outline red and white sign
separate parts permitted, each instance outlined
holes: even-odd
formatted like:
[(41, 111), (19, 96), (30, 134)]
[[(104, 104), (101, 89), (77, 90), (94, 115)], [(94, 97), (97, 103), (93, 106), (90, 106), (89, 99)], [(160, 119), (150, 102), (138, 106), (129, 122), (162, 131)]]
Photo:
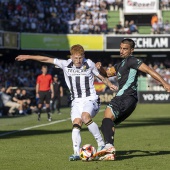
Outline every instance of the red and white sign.
[(126, 0), (122, 1), (124, 2), (124, 13), (127, 14), (146, 14), (157, 13), (157, 12), (159, 8), (159, 1), (157, 0)]

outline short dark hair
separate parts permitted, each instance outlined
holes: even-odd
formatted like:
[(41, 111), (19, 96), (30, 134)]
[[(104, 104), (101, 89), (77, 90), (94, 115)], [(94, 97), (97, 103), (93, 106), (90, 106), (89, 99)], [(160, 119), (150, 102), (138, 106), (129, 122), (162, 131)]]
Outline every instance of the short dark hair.
[(42, 65), (41, 69), (42, 68), (48, 68), (48, 66), (46, 65)]
[(120, 42), (124, 44), (129, 44), (131, 48), (135, 48), (135, 42), (131, 39), (130, 39), (126, 38), (128, 39), (124, 39)]

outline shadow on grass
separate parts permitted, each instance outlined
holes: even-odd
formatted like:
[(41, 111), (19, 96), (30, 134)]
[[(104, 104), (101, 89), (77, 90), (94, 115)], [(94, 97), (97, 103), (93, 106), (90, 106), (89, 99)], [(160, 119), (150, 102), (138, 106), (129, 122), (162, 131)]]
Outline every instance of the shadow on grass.
[(147, 151), (135, 150), (132, 150), (128, 151), (117, 151), (116, 154), (116, 160), (119, 161), (127, 159), (131, 159), (135, 157), (139, 157), (154, 156), (165, 155), (169, 155), (170, 153), (170, 151)]
[(147, 126), (157, 126), (166, 125), (170, 125), (170, 119), (166, 117), (167, 118), (160, 118), (140, 119), (136, 120), (138, 119), (132, 120), (128, 119), (126, 120), (121, 124), (116, 127), (121, 128), (125, 128), (126, 126), (126, 128), (130, 127), (128, 128), (137, 127), (144, 126), (142, 127)]
[[(10, 131), (12, 132), (0, 130), (0, 139), (16, 138), (26, 136), (34, 136), (43, 135), (54, 134), (58, 134), (71, 133), (72, 131), (72, 130), (70, 125), (70, 129), (66, 129), (52, 130), (16, 130)], [(170, 125), (170, 119), (166, 118), (155, 118), (149, 119), (131, 120), (126, 120), (121, 124), (116, 127), (117, 128), (129, 128), (138, 127), (155, 126)], [(87, 131), (89, 130), (85, 127), (84, 129), (83, 127), (81, 131)]]
[[(19, 130), (9, 131), (11, 132), (7, 131), (0, 131), (0, 139), (20, 138), (20, 137), (27, 136), (34, 136), (45, 135), (49, 135), (54, 134), (54, 135), (67, 133), (71, 133), (72, 131), (71, 127), (70, 129), (58, 130), (23, 130), (17, 131)], [(80, 131), (84, 132), (82, 131), (88, 131), (88, 129), (87, 128), (84, 128)]]

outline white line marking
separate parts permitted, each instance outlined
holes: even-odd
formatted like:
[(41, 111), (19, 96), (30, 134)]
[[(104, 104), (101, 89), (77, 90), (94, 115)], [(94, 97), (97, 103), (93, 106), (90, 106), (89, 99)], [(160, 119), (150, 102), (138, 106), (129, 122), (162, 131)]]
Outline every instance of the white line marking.
[[(65, 119), (54, 121), (50, 123), (43, 124), (34, 126), (28, 127), (18, 130), (8, 132), (0, 134), (0, 137), (12, 134), (19, 132), (25, 131), (28, 130), (37, 128), (47, 126), (54, 124), (55, 124), (67, 121), (71, 119), (72, 118), (67, 118)], [(98, 112), (100, 112), (104, 111), (104, 109), (103, 109)]]
[(66, 118), (68, 119), (57, 120), (59, 121), (54, 121), (50, 123), (43, 124), (29, 127), (24, 128), (19, 130), (11, 131), (6, 133), (0, 134), (0, 137), (12, 134), (19, 132), (20, 132), (32, 129), (41, 127), (46, 126), (47, 126), (58, 123), (70, 120), (70, 118)]

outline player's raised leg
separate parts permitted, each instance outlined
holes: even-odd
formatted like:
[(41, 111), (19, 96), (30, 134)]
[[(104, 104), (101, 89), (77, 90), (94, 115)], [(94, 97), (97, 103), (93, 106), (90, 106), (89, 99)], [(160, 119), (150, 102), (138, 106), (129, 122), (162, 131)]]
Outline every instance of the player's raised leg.
[(85, 100), (84, 103), (83, 108), (83, 112), (81, 117), (83, 122), (88, 128), (88, 129), (92, 134), (96, 141), (98, 146), (98, 149), (102, 149), (104, 145), (104, 142), (98, 126), (94, 121), (93, 123), (92, 117), (93, 117), (97, 114), (100, 107), (98, 101), (99, 100)]

